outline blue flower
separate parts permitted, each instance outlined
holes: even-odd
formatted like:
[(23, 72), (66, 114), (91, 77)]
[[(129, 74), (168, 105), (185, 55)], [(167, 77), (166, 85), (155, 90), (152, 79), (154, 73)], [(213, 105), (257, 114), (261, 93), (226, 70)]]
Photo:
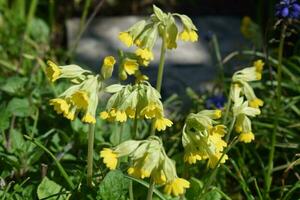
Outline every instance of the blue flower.
[(219, 108), (219, 109), (224, 107), (225, 101), (226, 103), (226, 98), (222, 95), (216, 95), (218, 96), (213, 96), (208, 98), (206, 101), (206, 108), (211, 109)]
[(283, 18), (296, 19), (300, 17), (300, 4), (296, 2), (298, 1), (296, 0), (281, 0), (276, 6), (276, 16), (279, 17)]

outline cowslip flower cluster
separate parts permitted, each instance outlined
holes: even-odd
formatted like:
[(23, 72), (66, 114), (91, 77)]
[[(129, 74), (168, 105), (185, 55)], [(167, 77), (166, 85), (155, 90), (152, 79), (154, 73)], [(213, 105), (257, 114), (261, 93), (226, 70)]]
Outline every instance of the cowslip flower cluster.
[[(143, 20), (138, 22), (133, 25), (128, 29), (119, 33), (119, 40), (125, 44), (128, 47), (135, 45), (138, 48), (135, 50), (135, 54), (138, 58), (134, 65), (131, 62), (130, 70), (126, 70), (128, 74), (133, 74), (134, 71), (138, 69), (137, 63), (141, 63), (142, 65), (147, 66), (150, 61), (154, 59), (154, 56), (152, 52), (153, 47), (156, 41), (160, 37), (166, 41), (166, 49), (172, 49), (177, 48), (177, 40), (178, 38), (184, 41), (188, 41), (195, 42), (198, 40), (197, 29), (190, 18), (188, 16), (175, 13), (174, 14), (168, 13), (164, 13), (162, 10), (155, 6), (153, 6), (154, 13), (151, 17), (149, 21)], [(183, 30), (179, 33), (177, 25), (174, 17), (179, 17), (183, 25)]]
[(119, 78), (122, 80), (126, 80), (129, 74), (130, 75), (134, 75), (137, 83), (140, 82), (149, 80), (149, 78), (145, 75), (142, 74), (140, 70), (140, 66), (148, 67), (149, 62), (146, 61), (140, 58), (136, 55), (133, 53), (129, 52), (125, 52), (121, 51), (120, 55), (120, 59), (119, 74)]
[(300, 16), (300, 4), (296, 1), (298, 0), (281, 0), (276, 6), (276, 16), (282, 18), (294, 19), (298, 19)]
[(232, 106), (233, 113), (236, 118), (235, 128), (236, 132), (240, 133), (239, 140), (242, 142), (248, 143), (255, 139), (254, 135), (251, 128), (251, 121), (248, 116), (254, 117), (260, 114), (260, 107), (263, 106), (263, 102), (261, 99), (257, 98), (252, 87), (250, 86), (249, 82), (254, 81), (261, 80), (263, 68), (264, 64), (262, 60), (258, 60), (254, 62), (252, 67), (245, 68), (235, 73), (232, 78), (231, 93), (231, 99), (234, 103), (233, 108)]
[(228, 157), (227, 154), (223, 155), (223, 151), (227, 144), (222, 138), (226, 133), (226, 126), (219, 124), (215, 121), (221, 117), (221, 110), (204, 110), (196, 114), (192, 113), (187, 117), (183, 130), (182, 141), (184, 149), (184, 161), (190, 164), (195, 164), (199, 160), (208, 160), (208, 166), (211, 168), (215, 168), (218, 163), (224, 163)]
[(56, 98), (50, 100), (50, 105), (52, 105), (57, 113), (62, 115), (66, 118), (70, 120), (74, 120), (76, 116), (80, 113), (82, 113), (82, 117), (81, 120), (86, 123), (90, 123), (92, 124), (96, 123), (96, 111), (98, 103), (98, 92), (102, 85), (102, 80), (109, 78), (111, 76), (113, 68), (115, 61), (113, 57), (109, 56), (104, 59), (104, 61), (100, 75), (93, 75), (90, 71), (82, 69), (79, 65), (75, 65), (57, 66), (54, 62), (50, 61), (47, 62), (48, 66), (46, 69), (46, 74), (48, 78), (51, 82), (55, 82), (57, 79), (64, 78), (70, 79), (72, 85), (66, 90)]
[(100, 115), (101, 118), (109, 121), (126, 122), (128, 118), (133, 119), (135, 118), (140, 119), (150, 119), (154, 120), (154, 126), (156, 130), (161, 131), (165, 130), (168, 127), (172, 127), (172, 121), (164, 117), (164, 113), (163, 106), (159, 92), (148, 83), (144, 82), (139, 84), (122, 86), (118, 84), (112, 85), (106, 88), (106, 91), (113, 94), (108, 101), (106, 107), (106, 111), (101, 112)]
[(150, 136), (147, 140), (143, 140), (139, 141), (135, 140), (129, 140), (124, 142), (112, 149), (104, 148), (100, 153), (100, 157), (102, 157), (103, 161), (110, 170), (113, 170), (117, 168), (118, 158), (125, 156), (129, 156), (131, 160), (130, 165), (127, 171), (128, 174), (134, 177), (143, 179), (146, 178), (151, 178), (155, 184), (161, 185), (165, 185), (164, 192), (167, 194), (173, 194), (174, 196), (178, 196), (184, 193), (186, 188), (189, 188), (190, 184), (187, 180), (178, 177), (176, 171), (175, 163), (166, 155), (162, 142), (158, 137), (154, 136)]

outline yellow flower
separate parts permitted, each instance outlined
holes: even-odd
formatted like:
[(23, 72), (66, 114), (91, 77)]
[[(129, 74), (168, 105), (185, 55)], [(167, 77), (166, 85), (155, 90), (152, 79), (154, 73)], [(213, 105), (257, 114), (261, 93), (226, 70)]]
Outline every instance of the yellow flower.
[(258, 60), (254, 62), (254, 66), (256, 69), (256, 71), (261, 73), (263, 69), (264, 63), (260, 58), (259, 60)]
[(50, 105), (53, 105), (54, 106), (54, 110), (59, 114), (68, 115), (69, 111), (69, 105), (66, 100), (59, 98), (55, 98), (57, 99), (51, 99), (50, 101)]
[(128, 174), (136, 178), (142, 178), (142, 179), (150, 177), (151, 173), (140, 168), (134, 167), (130, 167), (127, 171)]
[(245, 38), (251, 38), (252, 36), (251, 28), (250, 28), (252, 21), (250, 17), (246, 16), (244, 17), (243, 17), (240, 30), (242, 34), (243, 34)]
[(186, 42), (190, 40), (190, 35), (188, 31), (189, 30), (185, 30), (181, 32), (179, 37), (180, 37), (181, 40)]
[(155, 119), (155, 123), (154, 126), (158, 131), (162, 131), (166, 130), (166, 127), (171, 127), (173, 124), (174, 123), (170, 120), (166, 118), (162, 117), (160, 118)]
[(96, 121), (95, 117), (88, 113), (86, 113), (82, 119), (82, 121), (86, 123), (95, 124), (96, 122)]
[(251, 141), (255, 139), (255, 137), (253, 133), (251, 132), (244, 132), (242, 133), (241, 133), (239, 137), (239, 141), (246, 143), (250, 143)]
[(186, 180), (181, 178), (175, 178), (174, 180), (170, 182), (165, 185), (164, 192), (169, 195), (172, 194), (175, 196), (178, 196), (184, 194), (185, 190), (186, 189), (190, 187), (190, 183)]
[(132, 119), (135, 118), (135, 114), (136, 110), (131, 108), (127, 108), (126, 111), (127, 116)]
[(195, 32), (197, 31), (184, 29), (180, 34), (179, 36), (181, 40), (186, 42), (189, 41), (194, 42), (198, 41), (198, 34)]
[(116, 113), (116, 117), (115, 120), (119, 122), (125, 122), (127, 120), (127, 116), (125, 111), (119, 111), (119, 109)]
[(214, 118), (217, 119), (221, 118), (222, 114), (222, 111), (218, 109), (219, 110), (215, 110), (214, 116), (215, 114)]
[(61, 71), (59, 67), (53, 62), (49, 60), (47, 61), (48, 67), (46, 69), (46, 74), (48, 78), (51, 82), (55, 82), (59, 77), (61, 75)]
[(156, 118), (161, 116), (163, 111), (162, 110), (161, 106), (158, 106), (160, 105), (156, 103), (152, 103), (152, 102), (147, 105), (147, 106), (142, 109), (141, 114), (143, 116), (147, 119), (151, 119), (156, 117)]
[(129, 47), (133, 45), (133, 39), (129, 33), (127, 32), (120, 32), (118, 37), (120, 41), (124, 43), (127, 47)]
[(228, 158), (228, 156), (226, 153), (222, 158), (221, 160), (222, 153), (217, 153), (219, 154), (214, 154), (210, 155), (210, 158), (208, 162), (208, 166), (213, 169), (214, 168), (217, 166), (218, 162), (222, 164), (223, 163), (225, 163)]
[(145, 60), (150, 61), (148, 60), (153, 60), (154, 58), (152, 51), (151, 51), (148, 49), (144, 49), (138, 48), (135, 52), (135, 54)]
[(190, 40), (191, 42), (195, 42), (198, 41), (198, 34), (194, 31), (192, 29), (189, 33)]
[(188, 162), (190, 164), (194, 164), (198, 161), (196, 160), (202, 160), (202, 158), (199, 154), (198, 152), (188, 152), (184, 154), (184, 162)]
[(74, 120), (75, 117), (76, 107), (73, 107), (68, 113), (63, 116), (70, 120), (72, 120), (70, 121)]
[(253, 108), (260, 108), (258, 107), (263, 106), (264, 102), (260, 99), (258, 98), (254, 98), (256, 99), (251, 99), (253, 100), (249, 101), (249, 106)]
[(115, 58), (112, 56), (106, 56), (104, 59), (104, 65), (109, 66), (113, 66), (116, 62)]
[(77, 91), (73, 94), (72, 93), (71, 99), (74, 103), (79, 109), (87, 109), (89, 103), (89, 99), (88, 95), (86, 91), (79, 90)]
[(103, 161), (110, 170), (112, 170), (116, 169), (118, 161), (118, 155), (111, 150), (112, 149), (104, 148), (100, 153), (100, 157), (103, 158)]
[(126, 59), (124, 62), (123, 66), (125, 71), (126, 71), (127, 74), (132, 75), (138, 70), (138, 66), (139, 66), (136, 60)]
[(101, 74), (103, 79), (107, 79), (111, 77), (112, 75), (114, 65), (116, 62), (115, 58), (112, 56), (106, 56), (103, 61), (103, 64), (101, 70)]
[(104, 111), (100, 113), (100, 118), (105, 120), (109, 118), (109, 113), (105, 111)]
[(145, 81), (148, 81), (149, 79), (150, 78), (146, 75), (144, 75), (140, 73), (137, 75), (135, 75), (136, 79), (135, 82), (138, 83)]
[(164, 170), (157, 170), (159, 171), (155, 171), (153, 174), (153, 179), (155, 183), (161, 185), (166, 183), (167, 179), (166, 180), (166, 176), (163, 171)]

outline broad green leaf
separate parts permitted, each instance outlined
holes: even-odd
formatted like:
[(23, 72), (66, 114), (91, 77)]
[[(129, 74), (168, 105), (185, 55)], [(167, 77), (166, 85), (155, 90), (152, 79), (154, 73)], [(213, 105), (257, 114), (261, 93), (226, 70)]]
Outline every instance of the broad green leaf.
[(22, 132), (21, 134), (18, 130), (14, 129), (10, 132), (11, 142), (12, 151), (22, 151), (26, 150), (24, 149), (25, 141), (23, 137)]
[(190, 188), (186, 191), (186, 195), (187, 199), (192, 200), (198, 200), (198, 196), (199, 196), (201, 192), (203, 187), (203, 183), (199, 180), (193, 177), (189, 180), (190, 184)]
[(213, 200), (211, 199), (216, 200), (221, 200), (222, 198), (221, 194), (216, 190), (214, 189), (208, 192), (203, 196), (202, 200)]
[(16, 116), (22, 117), (26, 117), (31, 115), (33, 111), (33, 109), (28, 100), (29, 99), (22, 98), (24, 99), (18, 98), (14, 98), (8, 103), (7, 110), (10, 114), (12, 114)]
[(129, 180), (126, 178), (124, 176), (122, 172), (118, 170), (113, 170), (115, 171), (111, 171), (106, 175), (104, 179), (100, 184), (97, 197), (97, 200), (119, 200), (124, 199), (125, 196), (128, 191), (129, 184)]
[[(37, 189), (37, 194), (39, 199), (46, 198), (48, 199), (46, 200), (63, 200), (67, 199), (67, 195), (65, 194), (58, 194), (61, 193), (65, 190), (60, 185), (51, 180), (46, 177), (44, 177), (42, 181), (39, 185)], [(53, 197), (49, 197), (52, 196), (53, 194)], [(59, 195), (54, 195), (57, 194)], [(48, 197), (50, 198), (47, 198)]]
[(15, 77), (11, 77), (5, 80), (5, 83), (1, 86), (1, 90), (2, 90), (8, 93), (12, 94), (16, 94), (17, 95), (21, 93), (19, 92), (22, 92), (24, 88), (25, 83), (27, 82), (27, 78), (23, 77), (13, 76)]
[(29, 27), (29, 31), (30, 35), (34, 40), (34, 41), (39, 42), (47, 42), (49, 39), (49, 35), (50, 31), (48, 25), (41, 19), (37, 18), (33, 18)]

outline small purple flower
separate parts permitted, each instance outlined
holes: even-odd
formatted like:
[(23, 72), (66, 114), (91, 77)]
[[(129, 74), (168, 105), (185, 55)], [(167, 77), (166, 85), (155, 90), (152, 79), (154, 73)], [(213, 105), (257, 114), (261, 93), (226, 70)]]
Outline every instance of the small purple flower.
[(300, 4), (296, 1), (298, 0), (281, 0), (276, 6), (276, 16), (279, 17), (283, 18), (296, 19), (300, 17)]
[(206, 108), (210, 109), (219, 108), (219, 109), (224, 107), (225, 101), (226, 103), (226, 98), (222, 95), (216, 95), (218, 96), (213, 96), (208, 98), (206, 101)]

